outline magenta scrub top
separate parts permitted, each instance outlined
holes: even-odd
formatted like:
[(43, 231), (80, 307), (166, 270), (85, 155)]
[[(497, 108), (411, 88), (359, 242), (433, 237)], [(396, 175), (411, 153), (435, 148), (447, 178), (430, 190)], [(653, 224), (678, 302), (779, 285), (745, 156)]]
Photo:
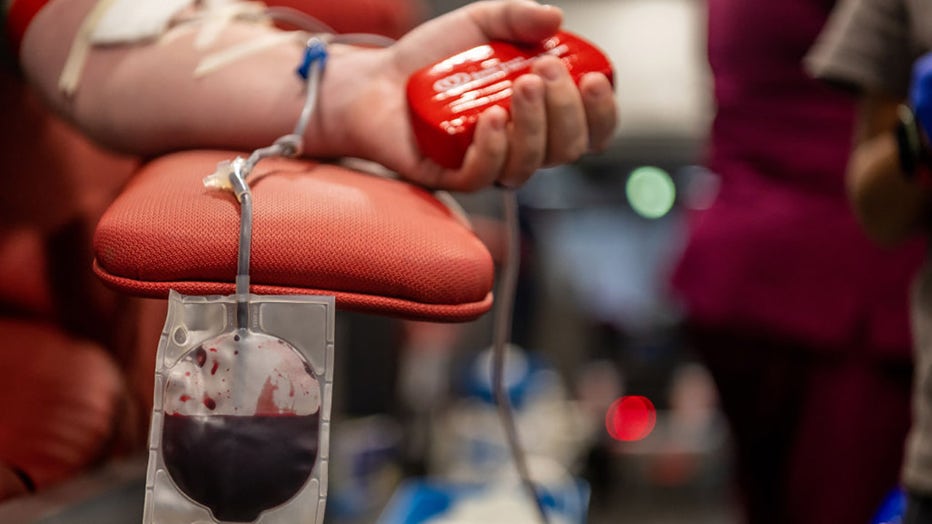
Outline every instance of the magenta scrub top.
[(713, 75), (717, 112), (711, 132), (706, 162), (722, 179), (721, 191), (711, 208), (690, 215), (690, 237), (673, 279), (675, 291), (685, 304), (689, 320), (700, 325), (774, 335), (832, 350), (856, 342), (888, 355), (908, 356), (910, 349), (907, 303), (908, 286), (923, 257), (923, 246), (918, 241), (895, 249), (874, 246), (857, 224), (844, 194), (844, 171), (851, 145), (855, 99), (806, 76), (801, 61), (819, 32), (834, 2), (826, 0), (709, 0), (708, 53)]

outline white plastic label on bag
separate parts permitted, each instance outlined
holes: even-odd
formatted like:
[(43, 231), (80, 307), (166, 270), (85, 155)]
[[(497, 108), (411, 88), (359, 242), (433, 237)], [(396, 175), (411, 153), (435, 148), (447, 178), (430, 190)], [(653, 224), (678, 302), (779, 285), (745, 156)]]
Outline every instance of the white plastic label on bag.
[(143, 524), (172, 524), (244, 522), (265, 524), (322, 523), (326, 493), (334, 337), (334, 297), (304, 296), (249, 296), (249, 327), (236, 327), (236, 296), (208, 297), (186, 296), (171, 292), (166, 322), (158, 349)]

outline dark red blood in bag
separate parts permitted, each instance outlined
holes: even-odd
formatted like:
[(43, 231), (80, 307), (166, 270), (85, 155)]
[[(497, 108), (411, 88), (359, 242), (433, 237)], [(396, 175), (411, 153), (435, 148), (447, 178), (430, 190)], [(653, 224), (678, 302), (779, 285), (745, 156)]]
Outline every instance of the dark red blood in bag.
[(233, 416), (223, 415), (189, 416), (173, 414), (165, 417), (163, 425), (162, 452), (165, 465), (178, 488), (194, 501), (208, 508), (216, 519), (229, 522), (254, 522), (262, 512), (285, 503), (299, 492), (312, 473), (318, 450), (319, 416)]

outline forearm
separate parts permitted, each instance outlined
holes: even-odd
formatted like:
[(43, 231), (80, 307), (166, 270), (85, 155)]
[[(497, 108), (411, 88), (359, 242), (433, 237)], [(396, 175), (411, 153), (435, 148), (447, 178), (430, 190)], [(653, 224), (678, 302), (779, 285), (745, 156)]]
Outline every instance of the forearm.
[(193, 43), (197, 32), (187, 31), (162, 41), (92, 48), (83, 69), (77, 90), (70, 97), (59, 90), (58, 81), (75, 34), (93, 0), (60, 0), (49, 5), (38, 15), (26, 33), (21, 54), (26, 75), (52, 106), (94, 139), (112, 148), (145, 155), (153, 155), (176, 149), (198, 147), (251, 148), (265, 145), (293, 128), (304, 100), (303, 82), (294, 72), (303, 51), (300, 42), (287, 42), (240, 59), (206, 75), (195, 77), (194, 70), (206, 54), (277, 30), (265, 26), (235, 22), (229, 25), (209, 49), (197, 50)]
[(849, 195), (858, 218), (867, 233), (876, 241), (883, 244), (892, 244), (904, 240), (919, 230), (925, 207), (929, 199), (926, 191), (902, 175), (898, 159), (896, 141), (891, 133), (886, 133), (861, 144), (856, 150), (849, 166), (848, 183)]
[(922, 226), (931, 192), (914, 178), (910, 179), (905, 176), (900, 164), (895, 133), (897, 101), (874, 97), (864, 101), (859, 111), (859, 122), (855, 148), (848, 166), (847, 181), (849, 196), (856, 214), (867, 233), (876, 241), (883, 244), (891, 244), (901, 241), (918, 232)]

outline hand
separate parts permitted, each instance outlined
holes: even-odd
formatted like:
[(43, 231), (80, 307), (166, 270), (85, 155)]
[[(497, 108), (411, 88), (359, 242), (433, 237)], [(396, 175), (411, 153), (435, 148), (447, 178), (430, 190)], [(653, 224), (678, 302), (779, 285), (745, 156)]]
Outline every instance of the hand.
[(605, 76), (594, 72), (583, 77), (577, 87), (558, 58), (545, 56), (535, 62), (531, 73), (516, 79), (510, 115), (500, 107), (491, 107), (480, 116), (474, 139), (462, 166), (457, 170), (444, 169), (422, 155), (414, 142), (405, 97), (406, 79), (418, 69), (493, 39), (534, 44), (554, 34), (563, 22), (560, 10), (527, 0), (479, 1), (423, 24), (390, 47), (382, 50), (335, 48), (325, 74), (318, 107), (320, 113), (309, 133), (309, 154), (356, 156), (378, 162), (412, 181), (432, 187), (459, 190), (473, 190), (496, 183), (511, 187), (520, 186), (540, 167), (575, 161), (584, 153), (605, 148), (616, 126), (616, 109), (612, 87)]

